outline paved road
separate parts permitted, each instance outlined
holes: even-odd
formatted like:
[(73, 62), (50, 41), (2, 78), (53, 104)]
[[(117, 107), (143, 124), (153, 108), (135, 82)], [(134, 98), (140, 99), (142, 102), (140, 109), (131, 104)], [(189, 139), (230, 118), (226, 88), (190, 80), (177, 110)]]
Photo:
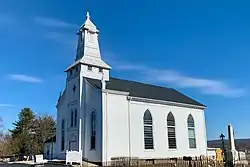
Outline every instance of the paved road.
[(0, 167), (30, 167), (30, 165), (22, 164), (0, 164)]
[[(23, 164), (0, 164), (0, 167), (30, 167), (33, 165)], [(56, 165), (48, 164), (44, 164), (44, 167), (55, 167), (53, 166), (58, 167), (66, 167), (63, 165)]]

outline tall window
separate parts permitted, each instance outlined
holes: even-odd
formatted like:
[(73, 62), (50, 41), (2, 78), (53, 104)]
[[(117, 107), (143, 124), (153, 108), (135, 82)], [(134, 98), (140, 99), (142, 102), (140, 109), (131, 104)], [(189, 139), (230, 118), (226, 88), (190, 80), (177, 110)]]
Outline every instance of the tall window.
[(96, 139), (96, 114), (94, 110), (91, 114), (91, 140), (90, 149), (95, 149)]
[(77, 109), (75, 109), (74, 122), (74, 126), (77, 126)]
[(189, 144), (189, 148), (196, 148), (196, 144), (195, 131), (195, 125), (193, 117), (190, 113), (187, 120), (188, 130), (188, 134)]
[(144, 127), (144, 148), (147, 149), (154, 149), (153, 133), (153, 122), (151, 114), (149, 110), (146, 110), (143, 117)]
[(73, 127), (73, 122), (74, 118), (73, 120), (74, 116), (74, 113), (72, 109), (71, 112), (71, 127)]
[(61, 129), (61, 151), (64, 151), (65, 147), (65, 120), (62, 120)]
[(176, 141), (175, 125), (175, 119), (172, 113), (170, 112), (167, 117), (167, 124), (168, 140), (168, 145), (169, 149), (175, 149), (177, 148)]

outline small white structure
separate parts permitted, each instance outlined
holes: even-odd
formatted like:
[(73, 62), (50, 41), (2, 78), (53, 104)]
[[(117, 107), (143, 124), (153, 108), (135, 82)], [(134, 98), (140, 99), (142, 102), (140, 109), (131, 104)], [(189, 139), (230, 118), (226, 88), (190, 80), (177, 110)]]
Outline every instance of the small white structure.
[(214, 159), (215, 161), (216, 157), (216, 152), (217, 148), (207, 148), (207, 155), (206, 156), (210, 159)]
[(240, 162), (241, 161), (245, 161), (246, 159), (246, 153), (241, 151), (238, 152), (239, 154), (238, 153), (239, 157)]
[(35, 163), (34, 161), (35, 165), (44, 165), (44, 160), (43, 155), (35, 155)]
[(235, 145), (234, 132), (233, 128), (231, 124), (229, 124), (228, 127), (228, 132), (229, 144), (228, 157), (228, 161), (233, 163), (236, 164), (236, 163), (241, 164), (248, 164), (248, 161), (247, 161), (245, 153), (240, 151), (240, 152), (237, 151)]
[(70, 163), (72, 165), (73, 162), (78, 163), (81, 165), (82, 165), (82, 156), (81, 151), (66, 151), (66, 164)]
[[(58, 159), (66, 159), (66, 150), (78, 151), (82, 150), (82, 157), (91, 162), (106, 162), (118, 157), (134, 157), (140, 159), (148, 159), (178, 157), (189, 156), (193, 157), (197, 156), (206, 155), (207, 144), (206, 131), (204, 112), (206, 106), (187, 96), (173, 89), (154, 85), (110, 77), (110, 72), (111, 68), (107, 63), (102, 60), (98, 41), (99, 31), (90, 19), (89, 13), (77, 34), (79, 35), (75, 61), (65, 70), (67, 75), (65, 89), (59, 99), (57, 105), (56, 151)], [(82, 119), (82, 124), (79, 126), (78, 120)]]
[(238, 153), (238, 152), (235, 147), (234, 133), (233, 128), (231, 124), (229, 124), (228, 127), (228, 134), (229, 142), (228, 140), (229, 144), (228, 156), (228, 160), (234, 162), (234, 163), (238, 161), (239, 160)]

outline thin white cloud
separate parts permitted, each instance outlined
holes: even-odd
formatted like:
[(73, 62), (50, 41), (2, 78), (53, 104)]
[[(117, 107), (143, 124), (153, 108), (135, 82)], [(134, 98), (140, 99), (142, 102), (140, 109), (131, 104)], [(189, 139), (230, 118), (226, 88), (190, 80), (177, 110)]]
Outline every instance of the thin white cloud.
[(195, 88), (199, 89), (202, 93), (207, 94), (219, 95), (229, 97), (238, 97), (242, 96), (245, 92), (245, 89), (232, 87), (228, 84), (227, 83), (220, 80), (216, 80), (210, 79), (187, 76), (183, 74), (181, 74), (175, 71), (161, 70), (156, 71), (158, 72), (149, 72), (150, 76), (160, 82), (170, 83), (183, 88)]
[(14, 80), (24, 82), (35, 83), (39, 83), (43, 81), (43, 80), (37, 77), (25, 75), (23, 74), (12, 74), (8, 76), (10, 77), (9, 78), (12, 80)]
[(174, 70), (157, 69), (148, 67), (141, 65), (136, 65), (129, 63), (123, 63), (115, 61), (112, 64), (114, 69), (124, 71), (133, 71), (138, 73), (143, 77), (154, 82), (169, 84), (171, 84), (180, 88), (194, 88), (199, 90), (204, 94), (216, 95), (228, 97), (239, 97), (244, 95), (245, 91), (245, 89), (230, 86), (229, 84), (220, 80), (203, 78), (195, 77), (186, 75)]
[(42, 17), (35, 17), (34, 20), (37, 24), (47, 27), (65, 28), (78, 28), (78, 26), (74, 24), (70, 23), (60, 20), (52, 18)]
[(46, 32), (44, 36), (44, 38), (46, 38), (47, 39), (58, 43), (64, 45), (64, 47), (68, 48), (70, 48), (68, 49), (72, 51), (72, 54), (74, 50), (75, 52), (77, 41), (77, 40), (76, 36), (75, 36), (71, 34), (56, 32)]
[(0, 103), (0, 107), (14, 107), (14, 105), (10, 104)]
[(121, 70), (133, 70), (140, 71), (147, 70), (147, 68), (145, 66), (139, 65), (125, 64), (124, 65), (120, 65), (116, 67), (116, 69)]

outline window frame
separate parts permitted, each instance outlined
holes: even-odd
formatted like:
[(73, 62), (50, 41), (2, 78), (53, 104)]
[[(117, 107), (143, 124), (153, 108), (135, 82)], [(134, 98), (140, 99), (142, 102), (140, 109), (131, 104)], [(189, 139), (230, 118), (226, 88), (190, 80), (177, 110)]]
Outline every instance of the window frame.
[(143, 132), (144, 138), (144, 150), (154, 150), (154, 137), (153, 122), (153, 118), (151, 113), (150, 110), (147, 109), (144, 113), (143, 118), (143, 128), (144, 128), (143, 130), (144, 134)]
[[(189, 149), (196, 149), (197, 147), (196, 139), (195, 126), (195, 122), (193, 117), (190, 113), (187, 118), (187, 123), (188, 137)], [(190, 133), (191, 131), (192, 133), (192, 134)], [(192, 144), (194, 145), (191, 145)]]
[[(167, 120), (166, 118), (167, 124), (167, 131), (168, 145), (168, 149), (177, 149), (177, 142), (176, 133), (176, 129), (175, 118), (172, 112), (169, 112), (167, 116)], [(174, 133), (174, 137), (172, 136), (170, 136), (170, 132), (169, 128), (170, 129), (174, 130), (172, 132)], [(174, 142), (174, 146), (172, 143), (170, 142)], [(172, 121), (174, 122), (169, 122)]]
[(74, 125), (74, 113), (73, 109), (71, 109), (71, 113), (70, 120), (71, 118), (70, 123), (70, 127), (73, 127)]
[(65, 121), (66, 120), (62, 119), (61, 126), (61, 151), (64, 151), (65, 149)]
[(78, 116), (77, 109), (75, 109), (74, 112), (74, 125), (76, 128), (77, 124), (77, 120)]
[(91, 113), (91, 123), (90, 121), (91, 125), (91, 129), (90, 142), (90, 150), (95, 150), (96, 148), (96, 112), (94, 109)]

